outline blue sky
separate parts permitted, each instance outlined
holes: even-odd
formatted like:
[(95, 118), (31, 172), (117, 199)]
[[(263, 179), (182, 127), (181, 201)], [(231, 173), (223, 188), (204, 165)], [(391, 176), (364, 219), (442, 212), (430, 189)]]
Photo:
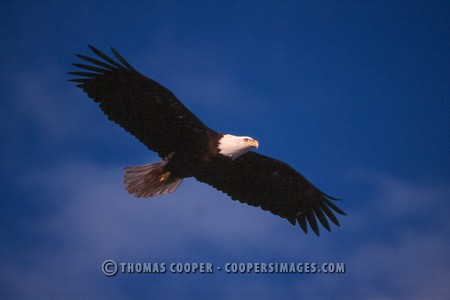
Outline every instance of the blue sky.
[[(141, 296), (160, 298), (170, 296), (188, 299), (214, 295), (218, 299), (229, 299), (240, 295), (264, 299), (297, 297), (316, 298), (449, 298), (450, 228), (448, 223), (450, 192), (450, 120), (450, 4), (445, 1), (378, 2), (284, 1), (130, 1), (64, 2), (6, 1), (0, 13), (0, 31), (2, 68), (0, 85), (3, 107), (0, 113), (2, 174), (0, 291), (1, 299), (93, 299), (104, 298), (131, 299)], [(88, 42), (108, 53), (112, 45), (137, 69), (171, 89), (206, 124), (219, 131), (255, 137), (261, 142), (258, 151), (288, 162), (324, 191), (343, 200), (340, 205), (349, 215), (341, 218), (341, 227), (315, 237), (264, 211), (229, 200), (227, 196), (190, 178), (172, 195), (151, 199), (135, 199), (123, 190), (123, 167), (157, 161), (157, 156), (104, 116), (97, 106), (68, 81), (76, 53), (89, 54)], [(106, 258), (122, 262), (209, 262), (220, 267), (227, 262), (345, 262), (346, 274), (227, 274), (219, 271), (211, 275), (120, 274), (110, 279), (101, 273), (100, 266)]]

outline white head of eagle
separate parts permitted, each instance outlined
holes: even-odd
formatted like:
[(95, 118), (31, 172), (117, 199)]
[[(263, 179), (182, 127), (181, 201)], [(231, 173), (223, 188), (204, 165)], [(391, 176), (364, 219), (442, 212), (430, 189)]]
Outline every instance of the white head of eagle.
[(257, 140), (247, 136), (236, 136), (229, 134), (224, 134), (220, 140), (218, 145), (219, 153), (220, 154), (230, 157), (232, 161), (233, 160), (246, 153), (253, 148), (259, 148), (259, 143)]
[(298, 224), (304, 232), (308, 232), (308, 225), (319, 236), (319, 223), (330, 232), (330, 221), (339, 227), (339, 222), (334, 213), (345, 215), (343, 211), (333, 203), (334, 198), (322, 192), (291, 166), (279, 160), (251, 151), (259, 146), (258, 141), (248, 136), (236, 136), (229, 134), (223, 134), (208, 127), (196, 116), (169, 90), (157, 82), (141, 74), (116, 51), (112, 49), (116, 60), (93, 47), (89, 46), (97, 58), (81, 55), (77, 55), (85, 62), (73, 64), (83, 71), (69, 72), (76, 77), (71, 80), (99, 105), (108, 118), (118, 124), (159, 155), (164, 160), (150, 164), (125, 168), (125, 178), (126, 190), (137, 197), (151, 197), (174, 192), (185, 178), (193, 177), (227, 194), (234, 200), (269, 211), (287, 220), (292, 224)]

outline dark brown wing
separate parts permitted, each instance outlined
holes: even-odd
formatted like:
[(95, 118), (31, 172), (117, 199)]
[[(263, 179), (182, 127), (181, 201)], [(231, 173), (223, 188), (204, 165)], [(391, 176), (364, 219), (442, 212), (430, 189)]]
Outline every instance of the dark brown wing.
[(113, 49), (112, 50), (118, 62), (112, 59), (90, 45), (90, 48), (101, 60), (82, 55), (76, 55), (91, 64), (73, 64), (85, 71), (81, 72), (72, 72), (68, 73), (79, 77), (71, 80), (78, 83), (77, 86), (84, 90), (90, 98), (99, 103), (100, 107), (107, 116), (141, 141), (150, 149), (157, 152), (163, 158), (173, 152), (177, 152), (181, 150), (185, 152), (198, 150), (202, 146), (207, 145), (208, 133), (214, 132), (205, 125), (167, 89), (158, 83), (146, 77), (137, 71)]
[(303, 176), (287, 164), (278, 160), (252, 152), (249, 152), (233, 161), (220, 155), (206, 168), (201, 168), (195, 176), (198, 180), (206, 183), (226, 193), (233, 199), (253, 206), (260, 207), (288, 220), (295, 225), (297, 222), (306, 234), (308, 230), (307, 222), (316, 234), (320, 234), (317, 220), (322, 224), (324, 228), (330, 231), (328, 219), (339, 226), (339, 222), (333, 211), (345, 216), (345, 213), (330, 201), (335, 199), (322, 192), (312, 184)]

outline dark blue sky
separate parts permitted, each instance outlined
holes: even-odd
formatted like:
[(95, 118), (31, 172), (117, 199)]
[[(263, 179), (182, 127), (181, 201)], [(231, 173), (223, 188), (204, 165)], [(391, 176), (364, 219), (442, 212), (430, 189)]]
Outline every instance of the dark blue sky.
[[(195, 298), (212, 294), (223, 300), (239, 295), (263, 298), (290, 297), (409, 298), (449, 298), (450, 290), (447, 285), (450, 245), (448, 220), (450, 193), (450, 137), (450, 4), (444, 0), (401, 3), (384, 2), (250, 1), (213, 1), (101, 2), (57, 2), (11, 1), (2, 4), (0, 15), (1, 90), (4, 108), (0, 111), (2, 172), (0, 294), (4, 298), (132, 298), (140, 296)], [(326, 192), (343, 200), (340, 205), (349, 215), (341, 219), (342, 226), (319, 237), (305, 234), (285, 221), (264, 211), (234, 202), (221, 193), (194, 180), (186, 180), (174, 195), (150, 199), (136, 199), (126, 193), (122, 181), (123, 167), (157, 161), (157, 156), (104, 116), (97, 106), (68, 81), (76, 53), (89, 54), (88, 42), (107, 53), (112, 45), (138, 70), (169, 88), (203, 121), (216, 130), (255, 137), (261, 142), (258, 152), (286, 161)], [(233, 262), (345, 262), (346, 274), (301, 274), (277, 275), (249, 274), (177, 275), (169, 274), (104, 276), (99, 269), (102, 262), (110, 258), (122, 262), (210, 262), (216, 265)]]

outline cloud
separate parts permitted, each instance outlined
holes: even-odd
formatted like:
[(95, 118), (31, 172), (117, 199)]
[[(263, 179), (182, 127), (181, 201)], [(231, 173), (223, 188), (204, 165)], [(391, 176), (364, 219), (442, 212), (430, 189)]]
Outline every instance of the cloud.
[[(450, 186), (429, 182), (413, 181), (397, 178), (392, 175), (366, 171), (362, 171), (353, 178), (359, 177), (359, 182), (364, 181), (374, 187), (373, 194), (370, 200), (364, 203), (357, 212), (360, 217), (352, 219), (354, 227), (367, 226), (369, 230), (374, 229), (374, 226), (385, 229), (388, 236), (398, 236), (406, 232), (415, 232), (422, 229), (428, 230), (433, 229), (439, 232), (443, 229), (450, 229), (446, 221), (449, 210), (446, 204), (449, 200), (450, 190)], [(364, 213), (368, 211), (372, 212), (370, 214)]]
[(61, 137), (73, 131), (84, 122), (77, 121), (77, 113), (81, 113), (79, 105), (74, 105), (74, 101), (69, 101), (71, 97), (66, 93), (71, 84), (66, 80), (70, 77), (65, 78), (60, 76), (66, 72), (56, 67), (52, 68), (50, 63), (50, 66), (44, 70), (23, 70), (23, 72), (17, 74), (13, 74), (13, 83), (11, 87), (13, 92), (13, 105), (12, 110), (18, 118), (17, 121), (23, 123), (26, 118), (28, 126), (33, 125), (37, 126), (47, 134), (54, 135)]
[[(248, 221), (253, 215), (258, 215), (250, 208), (236, 209), (235, 204), (224, 195), (206, 186), (187, 179), (176, 194), (152, 199), (137, 199), (127, 194), (122, 183), (123, 176), (121, 167), (102, 167), (80, 162), (73, 162), (46, 169), (35, 170), (23, 178), (26, 183), (23, 187), (40, 186), (43, 195), (36, 195), (36, 201), (50, 202), (53, 211), (27, 229), (33, 235), (46, 237), (38, 242), (30, 249), (22, 249), (19, 259), (31, 260), (23, 266), (13, 259), (6, 265), (7, 275), (3, 275), (3, 282), (8, 284), (10, 290), (17, 291), (20, 297), (29, 297), (38, 293), (45, 295), (66, 293), (70, 291), (90, 294), (103, 289), (108, 291), (109, 285), (103, 283), (104, 277), (100, 272), (100, 265), (103, 260), (110, 258), (126, 261), (179, 261), (183, 262), (208, 257), (210, 250), (214, 253), (224, 253), (238, 257), (242, 251), (262, 241), (273, 229), (261, 218)], [(73, 289), (76, 281), (78, 289)]]
[[(115, 165), (101, 165), (80, 161), (70, 161), (39, 169), (34, 169), (22, 177), (22, 188), (34, 191), (39, 188), (33, 199), (51, 208), (46, 214), (37, 217), (34, 223), (22, 227), (19, 237), (32, 235), (38, 238), (9, 256), (3, 264), (2, 291), (11, 298), (32, 298), (38, 295), (71, 298), (95, 296), (125, 298), (130, 295), (129, 289), (156, 296), (178, 295), (183, 292), (185, 298), (214, 293), (225, 299), (238, 295), (258, 295), (263, 299), (279, 295), (326, 296), (349, 296), (355, 299), (369, 294), (376, 298), (408, 297), (412, 298), (449, 296), (450, 292), (444, 281), (450, 274), (444, 266), (449, 248), (448, 227), (443, 216), (446, 212), (435, 213), (435, 208), (447, 203), (448, 187), (430, 184), (422, 185), (387, 176), (373, 177), (363, 174), (360, 178), (375, 185), (375, 192), (364, 205), (352, 211), (342, 221), (343, 226), (318, 238), (311, 235), (303, 235), (301, 231), (269, 213), (232, 201), (225, 195), (194, 180), (185, 180), (175, 194), (149, 199), (137, 199), (123, 191), (123, 167)], [(217, 264), (228, 262), (345, 262), (346, 274), (300, 274), (294, 275), (218, 274), (208, 277), (166, 274), (152, 277), (124, 275), (109, 279), (100, 272), (100, 265), (107, 258), (122, 262), (211, 262)], [(428, 218), (432, 214), (439, 217)]]
[(355, 278), (356, 285), (361, 294), (365, 291), (373, 290), (372, 298), (391, 298), (396, 297), (413, 299), (436, 298), (448, 298), (450, 291), (445, 281), (450, 275), (448, 268), (443, 268), (448, 258), (449, 243), (450, 239), (443, 233), (405, 233), (393, 243), (385, 243), (374, 241), (363, 246), (354, 257), (353, 264), (356, 268), (354, 273), (361, 274), (360, 279)]
[[(412, 299), (437, 298), (449, 298), (450, 290), (444, 280), (450, 276), (450, 271), (444, 267), (449, 261), (450, 239), (448, 234), (450, 230), (447, 217), (450, 212), (447, 204), (450, 199), (450, 187), (446, 185), (408, 181), (397, 178), (387, 174), (364, 171), (357, 174), (358, 179), (374, 185), (374, 194), (357, 210), (353, 212), (347, 228), (355, 238), (352, 244), (347, 244), (349, 255), (346, 259), (348, 274), (347, 278), (339, 277), (334, 285), (346, 294), (359, 298), (364, 295), (369, 295), (375, 299), (407, 298)], [(347, 285), (349, 281), (353, 282), (351, 286)]]

